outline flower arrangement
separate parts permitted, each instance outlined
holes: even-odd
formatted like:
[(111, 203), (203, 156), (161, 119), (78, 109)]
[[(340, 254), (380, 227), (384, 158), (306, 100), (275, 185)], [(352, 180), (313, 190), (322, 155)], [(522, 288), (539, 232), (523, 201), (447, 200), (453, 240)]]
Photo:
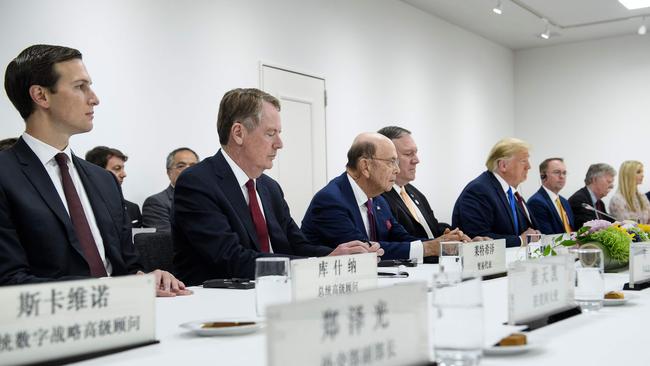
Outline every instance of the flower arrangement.
[[(570, 240), (563, 240), (559, 236), (555, 241), (557, 246), (561, 245), (566, 247), (595, 242), (599, 243), (606, 252), (605, 255), (617, 262), (626, 263), (629, 259), (629, 243), (634, 242), (649, 241), (649, 234), (645, 229), (650, 229), (650, 225), (645, 225), (641, 226), (635, 222), (631, 221), (616, 222), (612, 223), (604, 220), (593, 220), (585, 223)], [(549, 249), (549, 253), (554, 255), (554, 247)]]

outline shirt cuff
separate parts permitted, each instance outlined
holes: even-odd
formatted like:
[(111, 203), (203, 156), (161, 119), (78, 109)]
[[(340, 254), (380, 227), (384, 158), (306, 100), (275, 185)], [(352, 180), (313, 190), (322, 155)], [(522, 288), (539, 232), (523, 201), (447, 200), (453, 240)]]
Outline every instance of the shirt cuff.
[(417, 240), (410, 243), (410, 249), (409, 258), (413, 260), (417, 260), (418, 265), (423, 263), (424, 252), (423, 245), (421, 240)]

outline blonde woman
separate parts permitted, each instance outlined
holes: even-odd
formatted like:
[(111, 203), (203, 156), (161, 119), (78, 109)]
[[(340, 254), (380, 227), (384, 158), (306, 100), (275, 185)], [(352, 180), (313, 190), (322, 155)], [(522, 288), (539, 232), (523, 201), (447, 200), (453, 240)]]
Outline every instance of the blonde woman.
[(646, 224), (650, 223), (650, 203), (646, 195), (639, 192), (638, 185), (642, 183), (644, 176), (643, 164), (638, 161), (630, 161), (623, 162), (619, 170), (618, 188), (615, 194), (610, 201), (609, 206), (610, 213), (619, 220), (632, 220)]

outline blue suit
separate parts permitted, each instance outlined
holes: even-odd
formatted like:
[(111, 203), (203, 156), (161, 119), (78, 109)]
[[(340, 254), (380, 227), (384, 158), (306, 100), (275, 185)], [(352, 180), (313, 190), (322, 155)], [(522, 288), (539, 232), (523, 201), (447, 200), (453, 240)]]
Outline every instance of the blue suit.
[(455, 203), (452, 216), (452, 227), (458, 227), (467, 235), (471, 237), (478, 236), (487, 236), (494, 239), (506, 239), (506, 247), (521, 246), (519, 237), (528, 227), (536, 228), (534, 217), (530, 217), (531, 223), (526, 218), (525, 213), (516, 205), (518, 228), (515, 230), (511, 207), (507, 197), (499, 182), (492, 172), (485, 171), (466, 186)]
[[(551, 201), (550, 197), (544, 188), (542, 186), (534, 195), (530, 197), (527, 203), (531, 213), (533, 215), (538, 226), (537, 229), (539, 230), (544, 234), (553, 234), (564, 233), (565, 229), (562, 221), (557, 211), (555, 202)], [(569, 220), (569, 225), (573, 228), (574, 222), (573, 213), (567, 200), (563, 197), (559, 196), (560, 200)]]
[(254, 278), (255, 266), (255, 258), (263, 256), (326, 256), (333, 250), (324, 246), (311, 245), (305, 238), (291, 217), (281, 189), (278, 183), (264, 174), (256, 179), (256, 188), (262, 203), (271, 246), (275, 254), (262, 253), (250, 212), (241, 189), (233, 172), (220, 150), (215, 156), (208, 158), (184, 171), (178, 178), (174, 191), (174, 199), (172, 215), (172, 232), (175, 250), (174, 264), (179, 278), (187, 285), (198, 285), (206, 280), (216, 278)]
[[(314, 196), (303, 219), (301, 228), (303, 232), (311, 242), (334, 247), (341, 243), (356, 240), (365, 241), (369, 240), (354, 194), (346, 172), (332, 180)], [(410, 252), (410, 242), (419, 239), (410, 235), (397, 221), (393, 216), (389, 205), (383, 197), (379, 196), (373, 198), (373, 211), (375, 220), (377, 237), (378, 241), (385, 252), (383, 259), (408, 259)]]

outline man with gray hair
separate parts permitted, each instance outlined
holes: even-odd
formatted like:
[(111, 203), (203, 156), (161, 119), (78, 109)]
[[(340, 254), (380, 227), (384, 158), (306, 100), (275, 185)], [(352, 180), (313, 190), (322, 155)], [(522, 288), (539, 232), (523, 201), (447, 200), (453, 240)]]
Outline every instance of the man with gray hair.
[(585, 177), (585, 186), (573, 194), (569, 199), (570, 206), (574, 214), (575, 226), (576, 230), (582, 227), (585, 222), (597, 219), (601, 219), (613, 222), (613, 218), (609, 216), (602, 200), (610, 191), (614, 187), (613, 183), (616, 175), (616, 170), (611, 166), (605, 163), (599, 163), (590, 165)]
[(530, 168), (529, 155), (529, 145), (520, 139), (512, 138), (507, 138), (499, 141), (491, 150), (486, 163), (487, 170), (472, 181), (466, 186), (455, 203), (452, 216), (452, 227), (458, 227), (470, 236), (486, 236), (496, 239), (505, 239), (508, 247), (520, 246), (526, 244), (526, 234), (539, 234), (534, 218), (531, 216), (524, 200), (517, 190), (518, 185), (527, 179), (527, 173)]
[(178, 177), (185, 169), (198, 163), (199, 159), (198, 155), (192, 149), (185, 147), (180, 147), (169, 153), (166, 160), (166, 170), (170, 185), (164, 190), (147, 198), (144, 203), (142, 211), (142, 222), (144, 227), (156, 228), (158, 232), (167, 232), (171, 231), (171, 223), (170, 219), (175, 185)]

